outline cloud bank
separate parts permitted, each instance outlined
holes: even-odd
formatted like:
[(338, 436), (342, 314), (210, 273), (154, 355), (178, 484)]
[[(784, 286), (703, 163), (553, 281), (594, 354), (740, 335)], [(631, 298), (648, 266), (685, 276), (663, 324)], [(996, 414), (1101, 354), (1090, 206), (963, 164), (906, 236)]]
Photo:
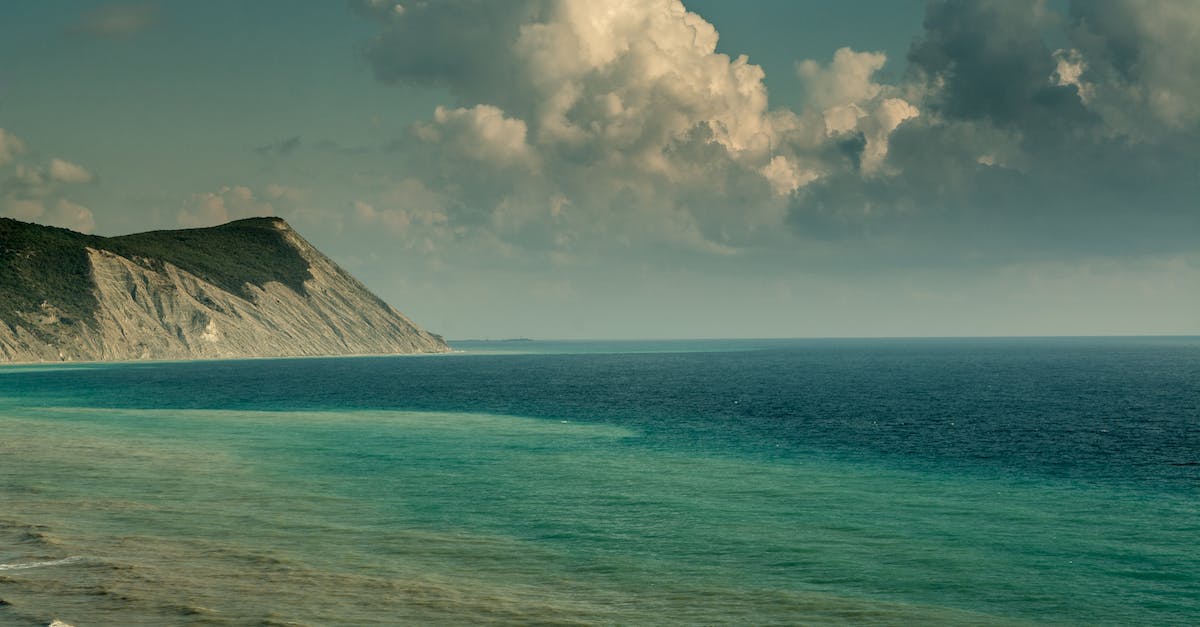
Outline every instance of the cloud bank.
[[(747, 58), (719, 53), (717, 29), (675, 0), (592, 2), (561, 0), (405, 2), (363, 0), (352, 5), (379, 27), (363, 52), (380, 82), (443, 87), (454, 99), (392, 143), (397, 185), (353, 208), (357, 220), (430, 242), (482, 236), (516, 248), (569, 256), (597, 249), (663, 248), (724, 256), (762, 250), (807, 251), (849, 246), (880, 257), (1007, 263), (1053, 256), (1168, 254), (1195, 249), (1200, 226), (1200, 175), (1200, 7), (1186, 0), (1078, 2), (1061, 14), (1034, 0), (933, 1), (928, 5), (923, 32), (902, 61), (874, 51), (837, 50), (829, 60), (798, 60), (795, 77), (808, 94), (803, 102), (769, 104), (764, 72)], [(875, 78), (885, 66), (907, 63), (900, 79), (888, 84)]]
[[(1200, 27), (1200, 7), (1186, 3), (1105, 2), (1074, 5), (1069, 16), (1055, 14), (1038, 2), (942, 2), (929, 5), (923, 37), (910, 49), (906, 92), (917, 94), (922, 114), (903, 124), (890, 136), (887, 160), (891, 175), (870, 181), (865, 168), (836, 170), (793, 199), (789, 220), (798, 231), (822, 232), (832, 237), (878, 237), (937, 242), (941, 250), (961, 258), (1008, 259), (1052, 256), (1172, 253), (1195, 249), (1200, 220), (1196, 202), (1200, 188), (1194, 165), (1200, 149), (1195, 105), (1156, 107), (1149, 94), (1174, 105), (1193, 89), (1198, 72), (1181, 63), (1175, 76), (1160, 71), (1157, 54), (1169, 47), (1189, 47), (1192, 58), (1200, 54), (1196, 39), (1167, 42), (1168, 31), (1147, 26), (1128, 28), (1145, 21), (1157, 24), (1160, 8)], [(1067, 38), (1073, 47), (1052, 49), (1046, 42), (1048, 31)]]

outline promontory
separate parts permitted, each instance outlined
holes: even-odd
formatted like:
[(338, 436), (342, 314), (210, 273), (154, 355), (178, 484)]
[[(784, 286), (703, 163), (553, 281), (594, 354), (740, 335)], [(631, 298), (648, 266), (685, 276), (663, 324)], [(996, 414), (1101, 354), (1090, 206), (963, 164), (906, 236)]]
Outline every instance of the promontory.
[(266, 357), (446, 352), (449, 348), (440, 336), (422, 330), (305, 240), (282, 219), (268, 217), (239, 220), (210, 228), (155, 231), (115, 237), (99, 237), (0, 217), (0, 361), (17, 362)]

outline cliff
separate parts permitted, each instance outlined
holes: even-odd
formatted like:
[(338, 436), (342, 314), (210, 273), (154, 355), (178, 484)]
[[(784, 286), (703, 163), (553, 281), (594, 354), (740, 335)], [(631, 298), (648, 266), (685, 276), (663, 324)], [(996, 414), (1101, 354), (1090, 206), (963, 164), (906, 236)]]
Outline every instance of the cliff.
[(423, 331), (308, 243), (279, 218), (252, 218), (210, 228), (152, 232), (107, 238), (0, 218), (0, 362), (216, 358), (443, 352), (449, 350), (440, 336)]

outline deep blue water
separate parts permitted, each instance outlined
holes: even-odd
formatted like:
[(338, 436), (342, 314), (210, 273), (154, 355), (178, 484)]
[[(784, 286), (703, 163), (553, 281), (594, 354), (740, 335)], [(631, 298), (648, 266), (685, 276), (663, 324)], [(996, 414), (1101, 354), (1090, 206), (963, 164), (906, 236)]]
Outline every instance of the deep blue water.
[[(442, 596), (458, 600), (468, 587), (519, 581), (487, 598), (446, 601), (432, 611), (404, 594), (363, 611), (367, 622), (403, 615), (422, 621), (771, 623), (812, 622), (1190, 623), (1200, 614), (1200, 562), (1194, 551), (1200, 524), (1200, 338), (1030, 338), (1008, 339), (679, 341), (675, 342), (464, 342), (450, 355), (20, 367), (0, 369), (0, 392), (22, 446), (112, 452), (131, 437), (149, 451), (188, 445), (252, 465), (235, 477), (213, 468), (195, 474), (214, 483), (168, 490), (181, 518), (129, 516), (127, 505), (160, 506), (139, 487), (170, 461), (147, 462), (133, 470), (104, 464), (107, 480), (60, 459), (54, 467), (125, 504), (59, 530), (75, 553), (108, 555), (112, 528), (132, 537), (175, 525), (178, 539), (204, 536), (190, 489), (217, 496), (246, 489), (276, 505), (261, 514), (269, 520), (305, 520), (308, 535), (266, 534), (237, 546), (323, 573), (375, 577), (372, 584), (432, 575)], [(17, 475), (5, 493), (23, 509), (11, 526), (46, 524), (39, 470)], [(383, 560), (379, 542), (400, 534), (452, 534), (446, 545), (472, 547), (425, 554), (417, 541)], [(367, 557), (349, 549), (287, 548), (320, 537), (320, 546), (373, 546)], [(227, 609), (206, 619), (259, 620), (251, 609)], [(0, 593), (42, 600), (22, 580)], [(86, 623), (88, 605), (71, 605), (77, 625)], [(123, 616), (118, 604), (92, 610), (107, 617)], [(68, 564), (21, 573), (71, 573)], [(76, 439), (52, 443), (47, 429)], [(663, 585), (663, 594), (644, 593), (651, 581)], [(66, 557), (43, 547), (43, 559)], [(339, 499), (336, 511), (318, 503)], [(148, 562), (134, 565), (157, 577)], [(16, 465), (18, 451), (0, 461)]]
[(485, 413), (615, 424), (638, 429), (653, 446), (659, 437), (671, 447), (686, 439), (696, 448), (772, 457), (830, 452), (997, 472), (1019, 471), (1093, 481), (1131, 482), (1144, 489), (1195, 490), (1200, 476), (1200, 458), (1200, 338), (1031, 338), (1027, 339), (766, 340), (623, 342), (471, 342), (455, 345), (463, 354), (417, 357), (346, 358), (126, 364), (116, 368), (15, 373), (0, 379), (0, 394), (13, 389), (26, 398), (112, 408), (161, 409), (333, 410), (368, 409)]

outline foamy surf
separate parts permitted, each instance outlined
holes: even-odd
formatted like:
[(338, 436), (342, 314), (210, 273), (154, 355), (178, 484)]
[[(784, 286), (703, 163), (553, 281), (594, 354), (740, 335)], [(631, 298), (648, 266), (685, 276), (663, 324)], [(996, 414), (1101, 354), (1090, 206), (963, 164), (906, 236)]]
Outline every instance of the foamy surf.
[(73, 563), (84, 559), (79, 556), (72, 556), (56, 560), (32, 562), (0, 564), (0, 571), (7, 571), (22, 570), (62, 565)]

